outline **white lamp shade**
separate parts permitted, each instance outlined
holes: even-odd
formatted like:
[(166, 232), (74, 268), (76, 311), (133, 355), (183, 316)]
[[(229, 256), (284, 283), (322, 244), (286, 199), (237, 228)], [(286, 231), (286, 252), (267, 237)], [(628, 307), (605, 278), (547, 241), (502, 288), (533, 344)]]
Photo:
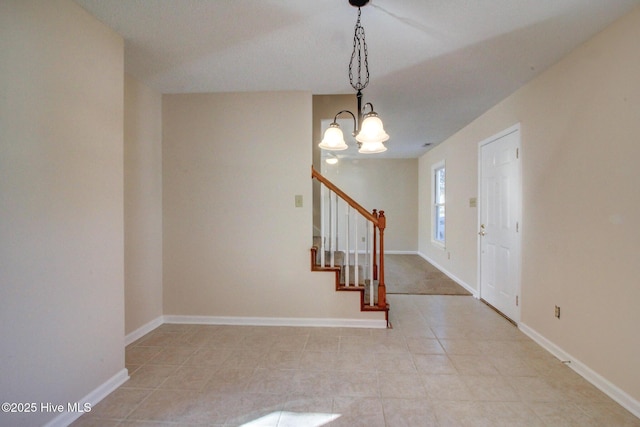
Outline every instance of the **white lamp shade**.
[(343, 150), (347, 149), (348, 147), (344, 139), (343, 133), (337, 123), (332, 123), (329, 128), (325, 131), (323, 139), (319, 145), (321, 149), (336, 151)]
[(383, 124), (379, 117), (374, 112), (366, 115), (362, 123), (360, 131), (356, 137), (356, 140), (364, 144), (369, 143), (379, 143), (381, 144), (389, 139), (389, 135), (384, 131)]
[(372, 154), (381, 153), (387, 150), (387, 149), (381, 141), (374, 142), (362, 142), (358, 151), (359, 153), (368, 154)]

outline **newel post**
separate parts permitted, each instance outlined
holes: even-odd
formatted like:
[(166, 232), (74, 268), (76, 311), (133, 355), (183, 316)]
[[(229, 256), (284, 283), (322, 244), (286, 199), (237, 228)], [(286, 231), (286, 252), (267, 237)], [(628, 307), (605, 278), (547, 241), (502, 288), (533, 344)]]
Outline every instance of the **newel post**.
[[(372, 244), (373, 260), (373, 280), (378, 280), (378, 274), (377, 251), (377, 227), (376, 223), (373, 223), (373, 240)], [(377, 209), (373, 209), (372, 214), (377, 220), (379, 216)]]
[(386, 288), (384, 280), (384, 231), (386, 227), (386, 218), (384, 214), (384, 211), (380, 211), (378, 217), (378, 225), (380, 237), (380, 251), (379, 274), (378, 297), (378, 307), (387, 309), (386, 296)]

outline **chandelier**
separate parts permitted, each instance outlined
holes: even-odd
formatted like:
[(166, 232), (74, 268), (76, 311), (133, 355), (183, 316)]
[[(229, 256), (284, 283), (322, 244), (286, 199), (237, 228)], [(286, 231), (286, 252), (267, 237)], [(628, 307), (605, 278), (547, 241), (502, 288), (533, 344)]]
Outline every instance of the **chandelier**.
[[(349, 65), (349, 80), (352, 87), (356, 92), (358, 113), (354, 115), (351, 111), (343, 110), (336, 114), (333, 121), (325, 132), (322, 141), (318, 146), (323, 149), (334, 151), (344, 150), (348, 148), (344, 136), (337, 119), (341, 114), (349, 114), (353, 119), (354, 130), (352, 134), (357, 141), (360, 153), (367, 153), (371, 154), (383, 152), (387, 150), (383, 143), (389, 139), (389, 135), (384, 131), (383, 124), (369, 101), (362, 106), (362, 91), (369, 83), (368, 55), (364, 29), (361, 24), (361, 7), (367, 4), (370, 0), (348, 0), (351, 5), (358, 8), (358, 15), (354, 31), (353, 48)], [(363, 110), (370, 108), (368, 113)], [(354, 67), (356, 73), (354, 77)]]

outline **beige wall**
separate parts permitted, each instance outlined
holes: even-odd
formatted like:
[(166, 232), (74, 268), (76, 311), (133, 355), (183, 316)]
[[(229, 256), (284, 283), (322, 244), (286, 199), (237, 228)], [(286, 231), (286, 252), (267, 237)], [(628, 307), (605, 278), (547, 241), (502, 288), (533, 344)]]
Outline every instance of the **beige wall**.
[[(475, 244), (477, 221), (477, 208), (470, 207), (469, 199), (477, 196), (477, 147), (475, 142), (452, 143), (448, 141), (435, 147), (419, 159), (418, 187), (419, 195), (418, 210), (419, 252), (445, 270), (471, 290), (477, 290), (477, 250)], [(432, 244), (431, 194), (433, 186), (432, 167), (442, 161), (446, 164), (446, 248)]]
[[(163, 219), (164, 241), (164, 314), (282, 318), (325, 318), (384, 319), (383, 313), (359, 313), (359, 296), (354, 293), (335, 293), (333, 274), (311, 272), (309, 256), (312, 242), (312, 183), (310, 175), (312, 123), (312, 96), (303, 92), (163, 95)], [(295, 194), (303, 195), (304, 207), (296, 208), (294, 202)]]
[(125, 286), (125, 333), (128, 334), (162, 316), (162, 148), (161, 95), (130, 76), (125, 74), (124, 135), (124, 162)]
[(418, 159), (364, 159), (350, 160), (344, 159), (333, 165), (323, 164), (321, 173), (369, 211), (375, 209), (384, 210), (387, 221), (387, 227), (385, 231), (385, 252), (415, 252), (418, 248)]
[[(640, 157), (640, 57), (637, 46), (640, 35), (640, 8), (631, 13), (579, 48), (539, 77), (506, 99), (438, 147), (420, 158), (420, 189), (421, 207), (427, 199), (430, 163), (445, 158), (447, 163), (447, 204), (448, 237), (454, 235), (450, 247), (452, 255), (451, 271), (475, 284), (477, 211), (464, 205), (477, 193), (477, 143), (517, 123), (521, 123), (523, 186), (522, 254), (522, 323), (551, 342), (623, 391), (638, 407), (640, 399), (640, 341), (639, 337), (640, 265), (640, 199), (638, 189), (640, 174), (637, 161)], [(433, 255), (427, 238), (427, 212), (421, 213), (420, 250)], [(562, 319), (554, 319), (554, 304), (562, 307)], [(460, 173), (469, 174), (468, 178), (453, 182), (453, 177)]]
[[(123, 40), (72, 2), (66, 0), (44, 1), (0, 1), (0, 232), (0, 401), (5, 402), (42, 402), (65, 403), (77, 401), (124, 370), (123, 173)], [(0, 413), (0, 425), (25, 426), (42, 425), (57, 414), (39, 413), (19, 415)]]

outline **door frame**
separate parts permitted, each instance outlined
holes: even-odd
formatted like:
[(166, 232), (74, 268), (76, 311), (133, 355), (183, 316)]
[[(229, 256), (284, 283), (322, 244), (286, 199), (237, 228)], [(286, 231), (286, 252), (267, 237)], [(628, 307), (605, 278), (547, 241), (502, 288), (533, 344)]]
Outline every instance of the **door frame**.
[[(518, 231), (516, 237), (516, 243), (518, 252), (518, 256), (516, 261), (518, 270), (516, 275), (517, 279), (516, 288), (516, 293), (518, 300), (515, 319), (511, 319), (507, 318), (516, 324), (520, 324), (521, 316), (522, 299), (521, 292), (522, 258), (522, 235), (523, 225), (522, 220), (523, 216), (522, 199), (522, 162), (520, 161), (517, 166), (518, 185), (516, 189), (516, 205), (517, 211), (515, 215), (518, 223)], [(480, 230), (482, 208), (482, 147), (510, 134), (517, 133), (517, 148), (519, 153), (518, 158), (522, 160), (522, 142), (521, 127), (520, 122), (516, 124), (497, 133), (483, 140), (478, 143), (478, 168), (477, 183), (478, 187), (477, 208), (477, 221), (476, 230)], [(476, 235), (477, 245), (477, 280), (478, 298), (489, 305), (491, 305), (482, 298), (481, 263), (481, 238)], [(501, 315), (506, 316), (496, 309)]]

